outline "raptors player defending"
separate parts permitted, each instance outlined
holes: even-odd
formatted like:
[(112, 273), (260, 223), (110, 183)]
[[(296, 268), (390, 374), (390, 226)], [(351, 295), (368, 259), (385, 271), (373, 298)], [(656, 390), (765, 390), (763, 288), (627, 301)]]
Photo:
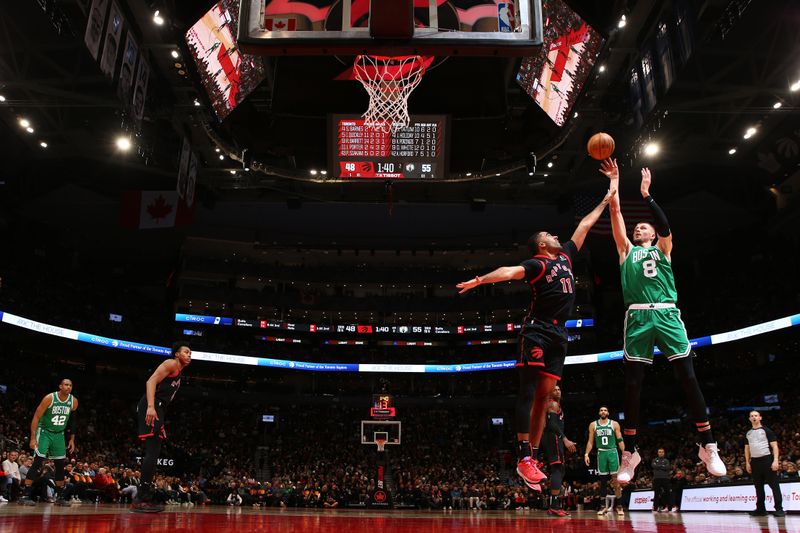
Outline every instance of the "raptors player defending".
[(556, 236), (546, 232), (536, 232), (530, 237), (528, 244), (532, 257), (515, 266), (501, 267), (488, 274), (458, 284), (460, 295), (480, 285), (514, 280), (524, 281), (531, 289), (531, 304), (520, 333), (518, 358), (519, 388), (516, 407), (516, 415), (518, 463), (517, 472), (531, 488), (542, 490), (537, 486), (546, 477), (535, 459), (545, 423), (545, 417), (551, 392), (561, 378), (567, 350), (567, 332), (565, 321), (572, 313), (575, 297), (575, 282), (572, 271), (572, 263), (583, 244), (586, 236), (616, 192), (612, 187), (598, 206), (582, 219), (569, 241), (562, 244)]

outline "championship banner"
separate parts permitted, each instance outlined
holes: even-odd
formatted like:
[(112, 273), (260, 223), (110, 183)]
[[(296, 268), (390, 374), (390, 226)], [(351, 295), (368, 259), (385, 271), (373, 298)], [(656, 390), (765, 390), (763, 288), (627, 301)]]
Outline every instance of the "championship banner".
[(124, 48), (120, 71), (117, 93), (119, 98), (124, 104), (126, 108), (130, 106), (136, 65), (139, 53), (139, 46), (132, 32), (128, 31)]
[(93, 0), (89, 15), (84, 41), (91, 55), (95, 61), (98, 59), (99, 50), (103, 35), (103, 31), (109, 0)]
[(141, 121), (144, 115), (144, 110), (146, 103), (146, 99), (150, 70), (149, 64), (144, 55), (142, 53), (137, 72), (136, 79), (132, 102), (133, 106), (133, 114), (137, 121)]
[(122, 44), (122, 32), (124, 24), (124, 20), (120, 9), (116, 2), (112, 0), (111, 8), (108, 20), (103, 48), (102, 58), (100, 64), (101, 71), (109, 78), (114, 79), (119, 50)]
[(184, 137), (183, 139), (179, 161), (177, 185), (176, 189), (179, 197), (183, 199), (185, 198), (187, 182), (190, 153), (190, 145), (188, 137)]

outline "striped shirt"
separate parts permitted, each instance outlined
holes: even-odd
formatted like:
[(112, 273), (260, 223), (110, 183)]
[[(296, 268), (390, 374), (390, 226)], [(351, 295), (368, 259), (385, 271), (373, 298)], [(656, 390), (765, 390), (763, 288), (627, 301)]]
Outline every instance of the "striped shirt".
[(758, 458), (771, 455), (772, 453), (769, 443), (778, 441), (776, 435), (768, 428), (764, 426), (759, 426), (761, 427), (751, 429), (746, 433), (747, 445), (749, 445), (751, 458)]

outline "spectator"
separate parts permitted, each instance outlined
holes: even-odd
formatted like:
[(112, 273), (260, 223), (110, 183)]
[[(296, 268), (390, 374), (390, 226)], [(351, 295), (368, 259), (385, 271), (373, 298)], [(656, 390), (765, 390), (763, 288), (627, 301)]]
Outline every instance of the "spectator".
[(126, 500), (131, 504), (136, 497), (140, 483), (139, 479), (135, 476), (133, 471), (129, 468), (125, 468), (124, 475), (119, 481), (120, 493), (120, 500)]
[(11, 451), (8, 453), (8, 457), (2, 464), (2, 471), (4, 472), (6, 480), (6, 490), (8, 493), (8, 500), (13, 502), (18, 499), (21, 483), (21, 476), (17, 460), (19, 455), (17, 451)]
[(666, 512), (670, 510), (670, 488), (671, 466), (669, 459), (667, 460), (664, 447), (657, 450), (657, 456), (652, 461), (651, 465), (653, 472), (653, 488), (654, 492), (653, 509), (654, 512)]

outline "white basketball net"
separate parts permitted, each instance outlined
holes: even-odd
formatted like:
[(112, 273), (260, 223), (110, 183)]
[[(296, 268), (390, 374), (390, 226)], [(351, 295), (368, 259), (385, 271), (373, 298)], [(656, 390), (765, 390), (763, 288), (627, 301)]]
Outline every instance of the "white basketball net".
[(365, 127), (386, 132), (395, 132), (408, 126), (410, 120), (408, 112), (408, 99), (411, 93), (420, 82), (426, 69), (425, 60), (420, 56), (405, 56), (395, 57), (360, 55), (355, 59), (353, 72), (356, 79), (362, 83), (370, 98), (369, 106), (363, 116)]

